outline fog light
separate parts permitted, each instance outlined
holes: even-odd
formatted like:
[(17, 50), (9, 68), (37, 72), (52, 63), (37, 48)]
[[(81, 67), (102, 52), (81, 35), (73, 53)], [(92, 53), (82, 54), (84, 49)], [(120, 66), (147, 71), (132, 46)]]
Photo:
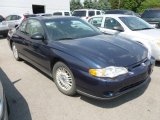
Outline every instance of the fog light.
[(113, 92), (106, 92), (105, 95), (107, 97), (113, 97), (114, 93), (113, 95)]

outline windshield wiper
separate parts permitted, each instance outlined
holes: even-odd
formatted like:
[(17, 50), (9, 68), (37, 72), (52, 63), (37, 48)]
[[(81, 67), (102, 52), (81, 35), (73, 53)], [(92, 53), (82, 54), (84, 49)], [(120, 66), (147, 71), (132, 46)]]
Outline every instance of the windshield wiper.
[(69, 37), (65, 37), (67, 38), (62, 38), (56, 40), (71, 40), (75, 38)]
[(153, 29), (155, 28), (142, 28), (140, 29), (136, 29), (132, 31), (144, 30)]

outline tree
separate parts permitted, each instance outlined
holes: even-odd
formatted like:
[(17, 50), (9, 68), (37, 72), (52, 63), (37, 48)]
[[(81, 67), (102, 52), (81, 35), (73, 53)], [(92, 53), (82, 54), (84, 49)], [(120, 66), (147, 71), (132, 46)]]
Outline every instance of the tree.
[(145, 0), (138, 9), (139, 12), (143, 12), (145, 9), (152, 8), (160, 8), (160, 0)]
[(94, 5), (92, 0), (85, 0), (83, 4), (84, 4), (84, 8), (90, 8), (88, 9), (93, 8)]
[(94, 0), (93, 3), (93, 8), (101, 10), (104, 10), (111, 9), (111, 5), (109, 1), (107, 0)]
[(83, 6), (80, 1), (81, 0), (71, 0), (70, 5), (71, 12), (72, 11), (76, 10), (74, 9), (79, 9), (83, 8)]
[(112, 8), (113, 9), (120, 9), (118, 8), (122, 9), (126, 9), (131, 10), (137, 12), (138, 10), (138, 8), (140, 8), (143, 2), (147, 0), (110, 0)]

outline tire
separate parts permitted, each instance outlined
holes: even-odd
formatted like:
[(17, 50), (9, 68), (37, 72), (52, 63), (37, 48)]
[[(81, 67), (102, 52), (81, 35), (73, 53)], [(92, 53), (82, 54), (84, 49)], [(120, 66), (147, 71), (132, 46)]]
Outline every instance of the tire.
[(71, 71), (65, 64), (61, 62), (58, 62), (54, 65), (53, 70), (53, 78), (57, 87), (59, 90), (61, 92), (66, 95), (71, 96), (75, 95), (76, 93), (76, 85), (74, 77)]
[(16, 43), (12, 43), (12, 49), (14, 58), (18, 61), (20, 61), (21, 60), (19, 56), (18, 50), (15, 44)]

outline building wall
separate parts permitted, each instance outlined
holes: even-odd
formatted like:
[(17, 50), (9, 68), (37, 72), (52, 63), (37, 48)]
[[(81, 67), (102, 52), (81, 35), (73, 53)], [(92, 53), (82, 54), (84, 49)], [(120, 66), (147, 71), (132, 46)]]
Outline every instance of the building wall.
[(70, 10), (70, 0), (0, 0), (0, 14), (4, 16), (6, 16), (10, 14), (21, 14), (28, 13), (32, 14), (33, 13), (32, 9), (32, 5), (44, 5), (45, 7), (45, 12), (48, 13), (53, 13), (53, 11), (62, 10), (60, 11), (66, 10)]

